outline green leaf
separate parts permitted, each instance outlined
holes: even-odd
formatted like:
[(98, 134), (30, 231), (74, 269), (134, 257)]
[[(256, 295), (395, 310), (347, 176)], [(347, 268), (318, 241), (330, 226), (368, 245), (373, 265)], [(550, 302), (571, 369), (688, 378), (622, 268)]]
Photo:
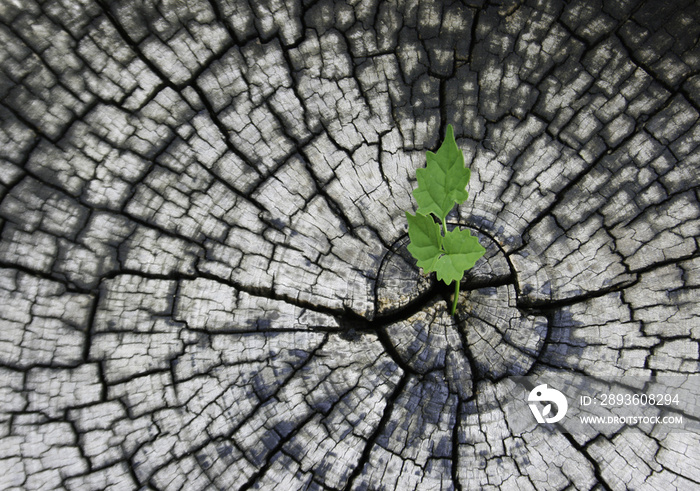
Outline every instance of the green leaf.
[(408, 231), (410, 242), (408, 246), (408, 250), (417, 261), (417, 265), (427, 273), (435, 271), (435, 266), (442, 251), (442, 237), (440, 231), (440, 227), (431, 217), (418, 214), (412, 215), (406, 211), (406, 217), (409, 225)]
[(464, 202), (468, 197), (466, 187), (470, 179), (470, 170), (465, 166), (463, 154), (456, 144), (452, 125), (448, 125), (445, 138), (437, 153), (427, 152), (427, 164), (425, 168), (418, 169), (416, 173), (418, 185), (413, 194), (418, 204), (417, 214), (428, 215), (432, 213), (443, 221), (455, 204)]
[[(455, 314), (459, 293), (460, 281), (466, 270), (474, 266), (477, 260), (484, 255), (485, 249), (479, 244), (478, 239), (467, 230), (456, 229), (448, 231), (445, 219), (456, 203), (460, 204), (468, 198), (466, 187), (470, 178), (470, 170), (465, 167), (463, 154), (457, 146), (452, 125), (448, 125), (445, 139), (436, 153), (427, 152), (427, 166), (416, 171), (418, 185), (413, 194), (418, 204), (416, 216), (406, 212), (410, 242), (408, 249), (425, 273), (437, 272), (437, 279), (448, 284), (455, 282), (455, 290), (451, 313)], [(434, 217), (440, 219), (441, 225), (435, 222)]]
[(442, 241), (443, 249), (443, 253), (436, 262), (435, 269), (438, 279), (448, 284), (454, 281), (460, 281), (463, 276), (465, 271), (473, 267), (477, 260), (484, 255), (485, 250), (479, 243), (477, 237), (473, 236), (469, 230), (454, 229), (445, 233), (445, 237)]

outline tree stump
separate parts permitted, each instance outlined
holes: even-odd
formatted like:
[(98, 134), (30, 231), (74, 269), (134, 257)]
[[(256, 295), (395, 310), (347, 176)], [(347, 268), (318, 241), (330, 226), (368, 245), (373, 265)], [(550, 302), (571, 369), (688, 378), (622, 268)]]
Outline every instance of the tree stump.
[[(680, 386), (685, 411), (662, 407), (655, 414), (684, 414), (684, 430), (663, 432), (658, 425), (618, 425), (609, 430), (538, 423), (527, 407), (529, 389), (517, 377), (558, 377), (560, 391), (591, 379), (605, 390), (649, 389), (662, 374), (696, 380), (700, 371), (700, 44), (700, 3), (696, 0), (452, 1), (136, 0), (29, 0), (0, 6), (0, 489), (181, 489), (446, 490), (497, 489), (693, 489), (700, 486), (698, 393)], [(449, 315), (452, 289), (421, 273), (407, 250), (405, 211), (412, 211), (416, 171), (442, 139), (450, 123), (472, 173), (468, 200), (447, 217), (448, 226), (472, 229), (488, 251), (463, 281), (456, 316)]]

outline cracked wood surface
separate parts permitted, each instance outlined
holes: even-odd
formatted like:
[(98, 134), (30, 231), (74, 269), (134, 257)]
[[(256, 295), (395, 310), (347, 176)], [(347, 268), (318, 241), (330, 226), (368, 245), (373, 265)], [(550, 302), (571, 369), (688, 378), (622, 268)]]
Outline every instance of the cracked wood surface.
[[(700, 372), (700, 252), (700, 3), (696, 0), (515, 1), (148, 0), (27, 0), (0, 2), (0, 469), (2, 489), (397, 489), (694, 489), (700, 487), (699, 433), (659, 433), (648, 427), (627, 427), (582, 438), (527, 422), (509, 406), (513, 375), (554, 372), (605, 379)], [(415, 171), (442, 139), (449, 122), (472, 171), (469, 200), (447, 217), (450, 226), (469, 227), (488, 251), (466, 276), (456, 319), (448, 314), (450, 290), (418, 272), (406, 250), (405, 210), (411, 210)]]

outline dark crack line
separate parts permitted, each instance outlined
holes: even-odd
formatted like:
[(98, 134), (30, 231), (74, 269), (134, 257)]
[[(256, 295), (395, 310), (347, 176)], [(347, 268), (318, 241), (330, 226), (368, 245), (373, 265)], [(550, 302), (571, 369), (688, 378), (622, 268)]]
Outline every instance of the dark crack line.
[[(231, 132), (226, 127), (219, 117), (218, 113), (214, 109), (207, 96), (202, 89), (196, 82), (197, 79), (193, 79), (193, 83), (189, 86), (194, 90), (205, 109), (209, 118), (214, 124), (222, 136), (222, 140), (229, 151), (237, 157), (245, 164), (256, 173), (259, 178), (263, 177), (263, 173), (253, 163), (249, 161), (248, 157), (236, 147), (230, 140), (228, 136)], [(232, 189), (230, 185), (217, 176), (218, 179)], [(236, 196), (241, 192), (235, 191)]]
[[(239, 491), (244, 491), (251, 488), (257, 482), (259, 478), (266, 474), (271, 467), (273, 459), (279, 454), (289, 455), (285, 450), (285, 446), (311, 421), (316, 418), (319, 412), (312, 411), (307, 418), (305, 418), (298, 424), (294, 430), (280, 440), (274, 448), (270, 450), (265, 463), (257, 472), (253, 474), (246, 484), (239, 488)], [(326, 411), (319, 411), (326, 417), (346, 396), (354, 391), (358, 386), (349, 388), (336, 399)], [(312, 480), (316, 483), (321, 485), (325, 488), (328, 488), (324, 484), (320, 483), (315, 473), (312, 472)], [(309, 393), (316, 389), (323, 381), (320, 381), (318, 385), (311, 389)]]
[[(688, 255), (677, 258), (659, 261), (648, 266), (629, 271), (635, 278), (628, 280), (622, 280), (615, 284), (579, 295), (557, 300), (552, 299), (546, 300), (519, 301), (517, 306), (533, 315), (546, 315), (550, 312), (556, 311), (568, 306), (605, 296), (609, 294), (619, 292), (623, 293), (636, 285), (641, 281), (644, 274), (672, 265), (680, 266), (683, 263), (700, 257), (700, 251), (696, 251)], [(677, 289), (682, 290), (689, 288), (682, 286)]]
[[(233, 437), (245, 424), (251, 420), (265, 404), (272, 400), (277, 398), (278, 392), (285, 387), (289, 381), (303, 371), (306, 366), (315, 358), (317, 352), (328, 342), (329, 337), (327, 333), (321, 342), (311, 351), (303, 362), (294, 370), (290, 371), (289, 375), (281, 382), (278, 385), (276, 390), (264, 399), (259, 401), (257, 407), (237, 424), (218, 439), (232, 442), (238, 448)], [(148, 482), (161, 470), (180, 459), (174, 455), (153, 469), (145, 482)], [(188, 449), (188, 454), (196, 454), (201, 451), (208, 445), (213, 442), (210, 438), (202, 443), (192, 448)], [(310, 417), (315, 416), (315, 412), (311, 410)], [(148, 443), (144, 442), (139, 448)], [(241, 452), (244, 456), (246, 452)], [(134, 420), (134, 417), (130, 415)]]
[[(17, 39), (21, 41), (23, 45), (27, 47), (30, 52), (40, 61), (42, 67), (46, 69), (52, 76), (55, 80), (57, 86), (63, 89), (81, 104), (88, 107), (91, 105), (81, 98), (80, 94), (75, 93), (73, 88), (65, 84), (63, 74), (58, 73), (54, 67), (45, 59), (43, 52), (38, 52), (33, 44), (29, 42), (26, 37), (19, 33), (13, 24), (3, 24), (3, 27), (7, 28)], [(78, 114), (74, 114), (79, 120), (82, 116)], [(3, 96), (3, 101), (6, 99)]]
[[(690, 93), (683, 86), (687, 80), (698, 74), (696, 70), (691, 70), (675, 87), (667, 83), (662, 77), (656, 74), (660, 71), (654, 69), (649, 65), (640, 59), (636, 52), (627, 43), (624, 37), (620, 35), (620, 31), (627, 22), (621, 22), (617, 29), (615, 30), (615, 34), (623, 48), (625, 49), (630, 60), (636, 65), (647, 73), (652, 79), (673, 96), (678, 94), (682, 95), (687, 102), (697, 111), (700, 113), (700, 108), (693, 100)], [(631, 17), (640, 9), (645, 2), (640, 2), (633, 12), (630, 16)], [(651, 37), (657, 32), (649, 30)], [(663, 57), (660, 57), (659, 61), (663, 61)], [(640, 25), (644, 30), (646, 28)], [(686, 65), (689, 69), (692, 67)]]
[[(209, 69), (210, 65), (226, 54), (235, 44), (234, 38), (230, 36), (227, 42), (223, 44), (218, 53), (213, 51), (207, 46), (207, 50), (210, 55), (203, 64), (197, 69), (190, 73), (188, 80), (179, 84), (172, 82), (162, 71), (157, 65), (144, 55), (142, 50), (139, 46), (147, 37), (139, 41), (134, 39), (121, 24), (115, 16), (106, 0), (95, 0), (101, 9), (103, 13), (109, 20), (120, 36), (139, 59), (167, 86), (179, 93), (186, 87), (190, 87), (195, 85), (194, 83), (201, 74)], [(194, 37), (186, 24), (181, 24), (182, 29), (186, 30), (193, 39)], [(159, 37), (156, 37), (163, 45), (168, 43)], [(222, 21), (223, 28), (228, 31), (226, 23)], [(163, 18), (168, 17), (163, 12), (159, 12)], [(217, 18), (217, 22), (221, 21)]]
[(54, 276), (50, 273), (46, 273), (42, 271), (32, 269), (24, 265), (10, 263), (0, 260), (0, 268), (3, 268), (17, 271), (30, 276), (40, 278), (51, 282), (60, 284), (65, 288), (67, 293), (75, 293), (87, 295), (95, 295), (95, 289), (88, 289), (80, 287), (59, 277)]
[(374, 331), (378, 339), (382, 345), (385, 351), (396, 364), (406, 373), (417, 376), (420, 374), (410, 366), (410, 362), (405, 361), (400, 353), (394, 346), (391, 338), (384, 328), (378, 328)]
[[(53, 274), (60, 275), (52, 270), (51, 274), (41, 273), (30, 268), (2, 263), (0, 265), (27, 274), (60, 283), (67, 286), (68, 291), (89, 294), (93, 296), (89, 315), (88, 328), (83, 354), (83, 361), (88, 361), (98, 303), (104, 290), (102, 280), (115, 278), (122, 274), (134, 274), (142, 278), (172, 279), (177, 281), (198, 279), (204, 277), (233, 287), (240, 291), (245, 291), (249, 293), (287, 302), (293, 305), (314, 311), (328, 314), (335, 317), (343, 329), (342, 333), (346, 334), (355, 329), (362, 331), (375, 331), (382, 345), (387, 353), (399, 366), (404, 372), (392, 392), (384, 408), (379, 422), (363, 450), (362, 454), (344, 489), (351, 488), (370, 460), (371, 451), (376, 447), (376, 442), (386, 429), (395, 411), (397, 402), (411, 378), (416, 377), (421, 378), (417, 373), (404, 364), (392, 344), (386, 332), (386, 327), (393, 322), (409, 318), (426, 305), (427, 301), (439, 294), (448, 299), (448, 292), (442, 285), (435, 283), (424, 293), (397, 312), (370, 321), (354, 314), (348, 310), (331, 309), (312, 305), (312, 301), (306, 302), (285, 296), (275, 295), (274, 290), (274, 284), (269, 288), (257, 288), (245, 287), (212, 275), (205, 275), (199, 272), (195, 274), (187, 275), (176, 273), (164, 275), (150, 275), (137, 271), (122, 270), (102, 276), (97, 288), (81, 290), (66, 280), (61, 280), (54, 278)], [(699, 257), (697, 239), (695, 252), (679, 258), (662, 261), (631, 271), (620, 252), (613, 248), (613, 252), (619, 256), (628, 273), (636, 274), (636, 279), (622, 281), (614, 285), (585, 294), (554, 301), (549, 300), (529, 301), (527, 299), (517, 298), (516, 302), (519, 308), (526, 309), (536, 314), (540, 313), (547, 317), (549, 326), (553, 325), (554, 314), (556, 310), (570, 305), (616, 292), (621, 292), (623, 298), (629, 288), (639, 283), (643, 274), (670, 265), (679, 265), (684, 261), (692, 260)], [(152, 100), (153, 95), (165, 87), (177, 89), (178, 93), (186, 84), (172, 84), (160, 71), (154, 71), (155, 64), (149, 64), (148, 58), (140, 51), (136, 42), (130, 38), (126, 29), (118, 23), (105, 0), (99, 0), (99, 4), (105, 12), (104, 14), (112, 23), (128, 45), (133, 49), (139, 59), (146, 64), (146, 67), (161, 78), (162, 82), (153, 88), (153, 93), (149, 95), (149, 100)], [(547, 216), (551, 215), (566, 198), (566, 194), (584, 178), (592, 169), (599, 168), (605, 156), (601, 156), (576, 175), (559, 191), (555, 193), (554, 201), (533, 221), (527, 224), (524, 234), (529, 234), (534, 226)], [(687, 76), (677, 84), (679, 88), (672, 87), (658, 77), (653, 69), (635, 59), (635, 52), (630, 49), (618, 33), (632, 14), (618, 22), (615, 32), (626, 50), (629, 57), (635, 64), (651, 76), (651, 79), (667, 90), (672, 94), (682, 94), (691, 106), (697, 109), (696, 105), (690, 97), (688, 91), (682, 87), (691, 75)], [(198, 95), (208, 112), (211, 119), (221, 132), (229, 150), (240, 157), (242, 156), (228, 138), (223, 124), (219, 119), (217, 124), (218, 115), (214, 111), (203, 90), (196, 83), (199, 76), (217, 56), (215, 52), (210, 52), (213, 56), (208, 56), (203, 66), (188, 82), (193, 89)], [(456, 408), (455, 425), (452, 429), (452, 479), (456, 489), (461, 490), (462, 486), (458, 479), (459, 432), (461, 412), (465, 410), (466, 402), (458, 397)], [(254, 486), (258, 478), (270, 468), (270, 463), (279, 452), (285, 453), (285, 446), (319, 411), (312, 411), (310, 415), (292, 432), (281, 440), (268, 456), (266, 463), (244, 487), (244, 489)], [(40, 137), (41, 131), (13, 109), (7, 108), (18, 120), (34, 133), (34, 146), (27, 154), (23, 168), (29, 160), (43, 138), (54, 143), (63, 138), (74, 123), (82, 119), (84, 115), (76, 115), (75, 119), (66, 126), (66, 130), (54, 141), (47, 137)], [(513, 266), (510, 255), (504, 253), (511, 271), (511, 275), (489, 280), (477, 286), (470, 284), (469, 288), (474, 289), (489, 286), (499, 286), (514, 283), (517, 296), (521, 294), (517, 275)], [(471, 66), (475, 50), (483, 48), (483, 42), (477, 42), (477, 35), (480, 25), (480, 17), (482, 9), (477, 9), (471, 27), (471, 42), (468, 61)], [(588, 445), (583, 446), (577, 443), (573, 437), (565, 434), (570, 443), (592, 463), (596, 477), (604, 489), (610, 489), (602, 478), (602, 473), (598, 464), (588, 453)], [(440, 81), (440, 101), (439, 108), (442, 125), (444, 128), (447, 112), (446, 103), (446, 78), (438, 77)], [(316, 326), (310, 326), (309, 329), (314, 332), (324, 331), (324, 341), (318, 345), (303, 363), (302, 367), (309, 363), (314, 357), (316, 353), (326, 342), (330, 334), (335, 329)], [(349, 233), (353, 234), (354, 230), (348, 217), (342, 214), (344, 210), (340, 205), (331, 201), (328, 196), (324, 196), (329, 206), (333, 209), (333, 213), (345, 220), (344, 223)], [(238, 39), (221, 13), (219, 4), (214, 0), (209, 1), (217, 19), (226, 29), (233, 40)], [(615, 147), (608, 149), (607, 155), (630, 141), (632, 137), (643, 133), (651, 137), (644, 129), (644, 122), (637, 121), (635, 128), (632, 134)], [(217, 334), (234, 334), (292, 332), (299, 332), (299, 329), (267, 330), (259, 330), (235, 331), (216, 331)], [(460, 334), (463, 349), (469, 361), (474, 378), (477, 372), (474, 368), (474, 362), (470, 355), (465, 336), (462, 329), (457, 329)], [(149, 228), (170, 237), (181, 237), (161, 228), (142, 220), (140, 221), (130, 218), (136, 223)], [(98, 364), (99, 370), (99, 376), (102, 383), (102, 391), (101, 400), (106, 401), (107, 384), (104, 375), (104, 360)], [(134, 482), (139, 482), (135, 468), (134, 456), (127, 458), (127, 466)], [(302, 15), (303, 32), (306, 33), (305, 13), (313, 6), (317, 4), (319, 0), (315, 0), (303, 6), (304, 11)], [(569, 35), (583, 44), (590, 50), (596, 45), (591, 46), (591, 43), (569, 31)], [(41, 61), (57, 79), (59, 86), (66, 88), (60, 76), (56, 75), (43, 59)], [(358, 62), (357, 58), (353, 56), (353, 72), (354, 80), (359, 83), (357, 75)], [(279, 387), (285, 387), (290, 379), (300, 373), (301, 367), (292, 371), (292, 374)], [(381, 139), (386, 133), (380, 135), (379, 155), (380, 159), (380, 169), (384, 178), (387, 183), (381, 164), (381, 156), (382, 152)], [(84, 449), (81, 445), (80, 450), (82, 456), (88, 463), (91, 472), (95, 469), (84, 453)], [(377, 281), (372, 285), (374, 293), (375, 311), (377, 304)], [(547, 333), (544, 343), (546, 347), (551, 341), (551, 329), (547, 329)], [(669, 102), (650, 116), (645, 115), (644, 117), (652, 117), (669, 107), (670, 102)], [(229, 43), (219, 54), (220, 59), (234, 44)], [(666, 337), (663, 342), (675, 339), (688, 339), (688, 336)], [(45, 185), (50, 184), (28, 172), (28, 175)], [(273, 116), (281, 123), (282, 119), (279, 114), (270, 108)], [(511, 254), (519, 251), (526, 247), (528, 243), (524, 244), (512, 251)], [(342, 32), (347, 46), (352, 46), (345, 32)], [(282, 48), (282, 51), (289, 60), (288, 49), (290, 45)], [(562, 142), (558, 135), (553, 139), (563, 144), (565, 148), (572, 148)], [(364, 91), (360, 90), (360, 94), (368, 104), (368, 99)], [(205, 329), (192, 329), (193, 331), (211, 334)], [(132, 413), (123, 401), (119, 401), (130, 415)], [(645, 2), (640, 2), (635, 8), (634, 12), (638, 11)], [(250, 35), (249, 39), (244, 40), (246, 44), (254, 39), (256, 35)], [(275, 36), (280, 39), (280, 45), (284, 45), (279, 31)], [(306, 38), (302, 37), (292, 46), (297, 46)], [(28, 371), (24, 370), (24, 387), (26, 388), (26, 375)], [(634, 321), (635, 311), (630, 308), (630, 314)], [(381, 240), (381, 236), (373, 229), (369, 229)], [(348, 152), (334, 142), (333, 142), (337, 149)], [(254, 166), (249, 166), (261, 176), (260, 171)], [(87, 105), (87, 112), (91, 111), (95, 106)], [(297, 96), (303, 108), (304, 102), (303, 98)], [(254, 11), (256, 25), (260, 20)], [(378, 12), (374, 11), (373, 17), (376, 22)], [(553, 366), (537, 361), (540, 366)], [(683, 289), (698, 289), (695, 287), (679, 287)], [(282, 123), (283, 133), (289, 135)], [(558, 23), (567, 30), (561, 19)], [(314, 179), (318, 185), (318, 177), (312, 174)], [(293, 84), (295, 95), (298, 84)], [(188, 244), (193, 242), (190, 238), (185, 239)], [(79, 435), (73, 423), (74, 434)], [(382, 265), (388, 257), (387, 253), (382, 261)], [(298, 145), (304, 142), (293, 139)], [(143, 372), (137, 376), (146, 375), (150, 372)], [(3, 229), (10, 220), (3, 222)], [(543, 119), (545, 123), (550, 124), (553, 122)], [(156, 487), (151, 477), (151, 486)], [(537, 117), (533, 109), (529, 112)], [(545, 74), (542, 80), (546, 80), (548, 73)], [(483, 7), (489, 7), (488, 0)], [(21, 181), (25, 176), (21, 176), (17, 182)], [(277, 168), (269, 173), (274, 174)], [(4, 192), (9, 193), (12, 187)], [(476, 91), (481, 88), (477, 84)], [(367, 106), (371, 114), (371, 106)], [(92, 211), (100, 211), (93, 207)], [(29, 406), (25, 402), (25, 410)], [(240, 449), (234, 441), (233, 445)], [(534, 105), (536, 108), (539, 97)], [(246, 421), (251, 420), (252, 414)], [(606, 35), (606, 39), (613, 35)], [(328, 135), (328, 130), (324, 127), (323, 127)], [(306, 115), (303, 120), (306, 124)], [(172, 374), (172, 363), (171, 363), (170, 368)], [(182, 27), (187, 30), (187, 25)], [(430, 69), (426, 73), (431, 74)], [(540, 87), (539, 84), (532, 87)], [(610, 231), (603, 225), (606, 231)], [(160, 373), (159, 370), (152, 373)], [(222, 179), (215, 175), (218, 180)], [(675, 475), (679, 474), (668, 471)], [(400, 71), (401, 77), (404, 73)], [(321, 133), (317, 131), (316, 136)], [(518, 5), (512, 8), (517, 9)], [(561, 13), (557, 14), (561, 18)], [(163, 148), (168, 148), (165, 144)], [(243, 162), (248, 162), (243, 158)], [(179, 298), (176, 293), (175, 298)], [(648, 348), (652, 352), (653, 348)], [(269, 400), (275, 396), (270, 396)], [(173, 141), (174, 137), (168, 143)], [(144, 175), (148, 174), (148, 170)]]
[[(235, 45), (232, 40), (221, 48), (220, 54), (214, 53), (189, 79), (185, 84), (174, 84), (169, 79), (149, 58), (145, 56), (135, 40), (129, 34), (114, 16), (105, 0), (96, 0), (106, 17), (124, 41), (138, 58), (142, 62), (159, 78), (164, 86), (169, 87), (181, 96), (184, 101), (188, 100), (181, 95), (183, 88), (189, 87), (193, 89), (206, 109), (211, 120), (217, 127), (223, 138), (223, 141), (227, 148), (250, 168), (261, 175), (257, 167), (248, 161), (247, 157), (232, 144), (227, 136), (229, 132), (218, 117), (207, 97), (197, 83), (199, 76), (206, 71), (213, 62), (222, 58)], [(228, 27), (224, 21), (224, 26), (228, 31)], [(215, 15), (219, 10), (215, 9)]]
[[(341, 222), (343, 231), (349, 233), (352, 237), (364, 242), (364, 240), (357, 234), (356, 229), (340, 204), (319, 184), (321, 180), (311, 166), (310, 161), (304, 149), (299, 149), (300, 154), (304, 157), (302, 160), (307, 171), (311, 175), (316, 187), (316, 194), (324, 199), (331, 210), (334, 214)], [(385, 242), (381, 234), (368, 223), (361, 225), (373, 234), (373, 236), (383, 245), (387, 251), (391, 246)], [(337, 146), (326, 129), (326, 135), (333, 144), (339, 149), (343, 151), (342, 147)], [(337, 179), (337, 177), (334, 172), (334, 179)]]
[[(568, 181), (565, 186), (555, 193), (555, 199), (541, 212), (536, 217), (529, 221), (525, 229), (521, 232), (521, 236), (525, 237), (529, 234), (530, 230), (548, 216), (554, 216), (553, 212), (564, 200), (569, 191), (579, 184), (590, 172), (601, 167), (602, 162), (615, 152), (626, 148), (628, 144), (641, 134), (646, 134), (649, 138), (656, 139), (645, 130), (647, 121), (652, 119), (659, 114), (671, 104), (672, 98), (674, 91), (668, 91), (672, 94), (667, 99), (666, 104), (659, 107), (654, 111), (648, 115), (644, 121), (636, 121), (634, 129), (630, 133), (630, 134), (613, 147), (605, 146), (609, 149), (600, 155), (592, 162), (588, 164)], [(549, 134), (551, 137), (565, 147), (570, 149), (576, 153), (576, 149), (572, 147), (561, 139), (560, 134), (554, 135)], [(548, 128), (551, 123), (548, 119), (536, 113), (536, 106), (532, 106), (531, 113), (546, 123)], [(511, 255), (523, 249), (527, 246), (527, 242), (523, 240), (523, 244), (510, 251)], [(589, 91), (595, 79), (593, 76), (592, 80), (584, 90)], [(579, 95), (579, 99), (586, 94), (582, 91)], [(584, 109), (587, 106), (583, 106), (577, 113)], [(652, 75), (652, 79), (656, 80)], [(571, 119), (575, 118), (575, 114)]]
[[(577, 442), (573, 435), (569, 433), (561, 427), (560, 423), (555, 423), (551, 426), (557, 428), (557, 432), (569, 441), (572, 447), (590, 463), (593, 468), (598, 483), (607, 491), (612, 491), (605, 480), (603, 479), (599, 463), (588, 453), (586, 444), (585, 446)], [(523, 384), (528, 390), (534, 389), (534, 385), (526, 379)], [(516, 435), (511, 429), (506, 418), (504, 416), (504, 421), (511, 435)], [(496, 399), (497, 402), (502, 413), (505, 415), (500, 400)], [(568, 475), (564, 474), (567, 478), (571, 479)], [(528, 475), (526, 474), (520, 472), (524, 475)]]
[(518, 302), (518, 308), (522, 309), (534, 315), (542, 315), (550, 311), (558, 310), (564, 307), (607, 295), (611, 293), (623, 291), (639, 282), (639, 278), (629, 280), (622, 280), (614, 284), (594, 291), (590, 291), (583, 294), (569, 297), (557, 300), (553, 299), (540, 300), (538, 299)]
[(561, 432), (561, 433), (577, 451), (581, 455), (590, 463), (593, 469), (594, 473), (599, 485), (606, 491), (612, 491), (612, 488), (608, 485), (607, 481), (603, 478), (601, 468), (599, 462), (589, 454), (587, 445), (582, 445), (570, 434), (566, 432)]
[(463, 488), (458, 476), (460, 466), (459, 451), (460, 443), (459, 438), (462, 414), (464, 410), (464, 402), (458, 396), (457, 404), (455, 411), (455, 422), (452, 431), (452, 445), (451, 449), (452, 453), (451, 460), (451, 473), (452, 481), (456, 491), (463, 491)]
[(353, 489), (354, 484), (356, 480), (361, 474), (365, 467), (369, 462), (369, 458), (372, 451), (375, 446), (378, 439), (385, 430), (388, 424), (391, 419), (396, 401), (403, 392), (409, 380), (413, 376), (409, 373), (405, 372), (399, 381), (391, 395), (387, 399), (387, 403), (381, 418), (374, 432), (368, 438), (362, 453), (346, 484), (342, 489), (347, 490)]

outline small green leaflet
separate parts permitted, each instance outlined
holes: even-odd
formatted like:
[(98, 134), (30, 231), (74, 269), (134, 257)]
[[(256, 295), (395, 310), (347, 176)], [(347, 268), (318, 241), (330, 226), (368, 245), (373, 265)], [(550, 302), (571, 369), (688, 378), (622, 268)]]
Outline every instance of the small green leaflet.
[(428, 150), (426, 167), (416, 170), (418, 187), (412, 192), (418, 204), (418, 208), (415, 215), (406, 212), (409, 240), (408, 250), (417, 261), (417, 265), (427, 273), (435, 272), (439, 280), (449, 284), (456, 281), (455, 294), (452, 310), (454, 316), (459, 290), (459, 283), (467, 270), (473, 267), (477, 260), (485, 254), (485, 250), (469, 230), (454, 229), (448, 232), (445, 219), (456, 203), (460, 204), (468, 198), (466, 187), (470, 178), (470, 170), (465, 167), (463, 154), (456, 143), (452, 126), (448, 125), (445, 139), (436, 154)]
[(440, 231), (440, 227), (431, 217), (418, 214), (412, 215), (406, 211), (406, 216), (409, 226), (408, 230), (410, 242), (407, 248), (417, 261), (417, 266), (421, 268), (426, 272), (434, 272), (439, 258), (444, 252), (442, 248), (442, 236)]
[(442, 221), (452, 209), (456, 203), (463, 203), (468, 197), (466, 187), (470, 179), (470, 170), (465, 167), (463, 152), (458, 148), (455, 140), (452, 126), (448, 125), (445, 138), (437, 153), (427, 152), (427, 167), (416, 170), (416, 175), (418, 182), (418, 187), (412, 192), (418, 204), (417, 213), (424, 215), (433, 214)]
[(452, 282), (461, 280), (465, 271), (473, 267), (477, 260), (485, 254), (485, 250), (479, 243), (477, 237), (473, 236), (469, 230), (456, 229), (446, 232), (445, 236), (441, 236), (440, 225), (434, 221), (432, 217), (418, 214), (414, 216), (406, 211), (406, 215), (409, 226), (408, 230), (410, 242), (408, 250), (417, 261), (417, 265), (427, 273), (436, 272), (438, 280), (443, 281), (448, 285)]
[(485, 250), (479, 243), (477, 237), (473, 236), (469, 230), (454, 229), (445, 233), (443, 244), (444, 254), (438, 258), (436, 267), (437, 279), (449, 284), (453, 281), (461, 281), (465, 271), (473, 267), (478, 259), (484, 255)]

